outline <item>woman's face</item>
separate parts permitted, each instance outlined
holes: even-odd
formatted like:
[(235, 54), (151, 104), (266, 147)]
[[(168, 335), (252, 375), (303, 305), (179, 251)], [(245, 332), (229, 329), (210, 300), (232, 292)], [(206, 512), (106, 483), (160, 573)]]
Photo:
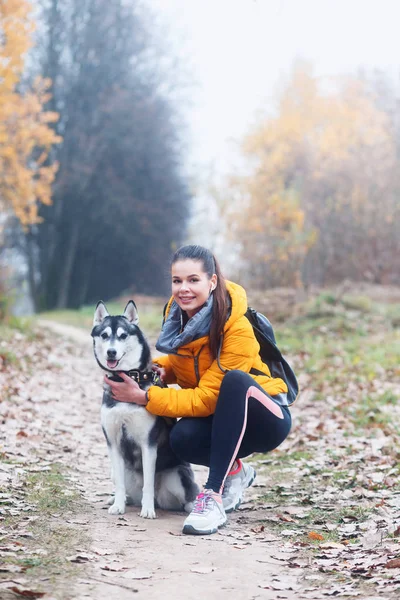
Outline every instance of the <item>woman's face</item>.
[(189, 318), (198, 312), (207, 300), (211, 291), (216, 287), (217, 281), (217, 277), (215, 273), (210, 279), (207, 274), (203, 269), (203, 262), (190, 259), (176, 261), (172, 266), (172, 294), (175, 300), (182, 310), (186, 312)]

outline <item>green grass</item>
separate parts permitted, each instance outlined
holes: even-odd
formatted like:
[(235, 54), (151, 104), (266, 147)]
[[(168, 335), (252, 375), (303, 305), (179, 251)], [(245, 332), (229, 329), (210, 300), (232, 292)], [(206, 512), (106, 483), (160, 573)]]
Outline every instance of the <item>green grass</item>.
[(0, 323), (0, 340), (8, 343), (13, 341), (17, 332), (24, 334), (29, 336), (33, 334), (32, 326), (33, 322), (31, 318), (23, 318), (11, 317), (6, 320)]
[(69, 510), (73, 511), (76, 505), (79, 505), (79, 495), (71, 487), (62, 470), (61, 465), (53, 464), (50, 471), (29, 474), (27, 478), (27, 484), (29, 491), (27, 498), (29, 502), (35, 505), (42, 515), (44, 513), (50, 514), (56, 512)]
[(29, 342), (40, 339), (40, 333), (34, 330), (34, 318), (23, 318), (11, 317), (0, 323), (0, 354), (7, 354), (9, 355), (4, 357), (11, 363), (15, 363), (15, 353), (10, 349), (16, 346), (16, 336), (23, 336), (19, 338)]
[[(63, 582), (68, 581), (68, 589), (73, 588), (73, 579), (81, 573), (75, 564), (68, 561), (67, 557), (75, 553), (77, 547), (88, 547), (89, 541), (86, 533), (82, 528), (67, 524), (66, 520), (78, 512), (83, 513), (87, 508), (77, 492), (73, 491), (62, 466), (58, 464), (53, 464), (50, 471), (43, 471), (36, 473), (27, 473), (23, 487), (15, 491), (13, 497), (24, 501), (26, 509), (19, 514), (5, 516), (1, 525), (11, 533), (16, 532), (7, 541), (12, 544), (13, 539), (26, 548), (25, 552), (3, 557), (2, 561), (6, 564), (16, 565), (22, 568), (24, 575), (35, 584), (35, 589), (43, 587), (43, 591), (51, 591), (55, 598), (63, 599), (64, 595), (61, 589)], [(22, 538), (17, 535), (21, 529), (29, 531), (33, 537)], [(36, 583), (41, 580), (45, 582), (41, 586)], [(34, 516), (34, 520), (29, 520), (29, 516)], [(10, 491), (0, 488), (2, 492)]]
[(357, 429), (355, 433), (361, 436), (365, 435), (366, 430), (377, 428), (384, 430), (389, 434), (391, 431), (400, 434), (400, 424), (398, 418), (393, 419), (393, 412), (390, 407), (396, 405), (399, 399), (395, 395), (390, 392), (385, 392), (384, 394), (373, 397), (367, 395), (362, 403), (358, 404), (352, 408), (346, 407), (345, 411)]
[(12, 317), (0, 323), (0, 370), (5, 369), (8, 367), (19, 367), (20, 361), (17, 355), (14, 351), (16, 335), (19, 335), (28, 341), (35, 337), (32, 327), (32, 321), (27, 319), (19, 319)]
[(16, 356), (13, 352), (8, 350), (1, 347), (0, 348), (0, 360), (4, 366), (12, 365), (17, 363), (18, 361), (17, 357)]
[(327, 384), (334, 385), (342, 385), (344, 393), (349, 382), (370, 382), (386, 371), (389, 382), (393, 377), (392, 371), (398, 371), (400, 351), (400, 330), (393, 327), (391, 322), (384, 318), (376, 320), (376, 312), (367, 316), (363, 313), (348, 315), (345, 311), (332, 317), (300, 318), (276, 330), (278, 344), (283, 354), (291, 356), (299, 363), (302, 371), (311, 375), (314, 389), (317, 393), (317, 398), (323, 399)]

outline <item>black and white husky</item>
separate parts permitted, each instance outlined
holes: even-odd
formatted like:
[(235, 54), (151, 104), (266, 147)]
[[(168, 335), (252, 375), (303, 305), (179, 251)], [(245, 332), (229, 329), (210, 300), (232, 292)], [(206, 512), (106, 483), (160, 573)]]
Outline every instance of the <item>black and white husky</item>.
[[(110, 514), (123, 514), (127, 502), (141, 507), (140, 517), (155, 518), (155, 506), (168, 510), (183, 510), (190, 511), (198, 490), (190, 465), (180, 460), (173, 452), (169, 444), (169, 433), (176, 420), (152, 415), (144, 407), (135, 404), (115, 401), (112, 397), (110, 387), (105, 384), (101, 412), (101, 423), (106, 440), (112, 467), (112, 476), (115, 487), (115, 497), (111, 499)], [(127, 305), (123, 315), (110, 316), (103, 302), (98, 303), (95, 311), (92, 333), (95, 357), (100, 367), (107, 372), (110, 378), (123, 381), (118, 377), (118, 372), (124, 372), (137, 381), (142, 389), (146, 389), (153, 384), (153, 379), (156, 375), (152, 370), (152, 365), (149, 345), (138, 325), (138, 315), (135, 303), (131, 300)]]

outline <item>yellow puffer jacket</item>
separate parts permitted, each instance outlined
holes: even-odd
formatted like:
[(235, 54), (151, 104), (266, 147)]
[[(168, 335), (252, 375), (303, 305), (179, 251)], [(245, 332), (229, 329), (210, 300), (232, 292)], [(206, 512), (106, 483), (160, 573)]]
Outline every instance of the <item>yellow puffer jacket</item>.
[[(207, 335), (180, 347), (178, 353), (158, 357), (153, 361), (166, 370), (166, 383), (176, 383), (183, 389), (165, 388), (155, 386), (149, 387), (147, 410), (156, 415), (172, 417), (205, 417), (214, 413), (221, 384), (224, 374), (216, 361), (211, 358)], [(219, 362), (222, 368), (228, 370), (237, 369), (249, 373), (252, 368), (270, 374), (268, 366), (263, 363), (259, 355), (259, 345), (253, 333), (253, 329), (245, 314), (247, 307), (246, 291), (241, 286), (228, 281), (227, 288), (231, 298), (231, 313), (225, 325), (223, 342)], [(283, 380), (266, 376), (251, 375), (271, 396), (287, 392), (287, 386)], [(167, 317), (173, 299), (171, 297), (166, 312)]]

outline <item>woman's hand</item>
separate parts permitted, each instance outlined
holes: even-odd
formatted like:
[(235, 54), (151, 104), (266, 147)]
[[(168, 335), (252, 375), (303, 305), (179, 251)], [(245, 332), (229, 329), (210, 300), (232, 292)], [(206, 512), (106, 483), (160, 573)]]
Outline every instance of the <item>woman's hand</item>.
[(145, 407), (147, 403), (146, 391), (140, 389), (138, 383), (124, 373), (118, 371), (118, 375), (124, 382), (116, 382), (109, 379), (107, 375), (104, 378), (104, 383), (108, 385), (111, 388), (112, 398), (120, 402), (134, 403)]
[(165, 382), (166, 376), (166, 372), (165, 368), (161, 367), (156, 364), (152, 364), (152, 370), (157, 373), (160, 379), (164, 384)]

